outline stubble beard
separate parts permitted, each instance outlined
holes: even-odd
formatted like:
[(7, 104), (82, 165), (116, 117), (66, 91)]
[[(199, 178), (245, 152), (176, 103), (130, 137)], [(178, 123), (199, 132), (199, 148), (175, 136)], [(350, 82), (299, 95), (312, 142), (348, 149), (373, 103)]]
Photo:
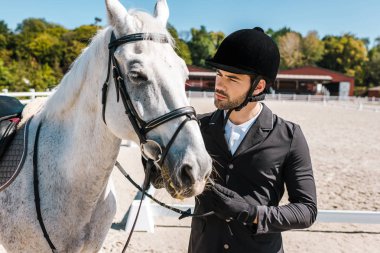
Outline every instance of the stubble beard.
[[(243, 95), (235, 99), (231, 100), (229, 96), (225, 96), (227, 97), (227, 100), (219, 100), (215, 98), (214, 99), (214, 103), (215, 107), (221, 110), (227, 110), (232, 109), (237, 107), (243, 103), (246, 97), (247, 96)], [(225, 95), (227, 94), (222, 94)]]

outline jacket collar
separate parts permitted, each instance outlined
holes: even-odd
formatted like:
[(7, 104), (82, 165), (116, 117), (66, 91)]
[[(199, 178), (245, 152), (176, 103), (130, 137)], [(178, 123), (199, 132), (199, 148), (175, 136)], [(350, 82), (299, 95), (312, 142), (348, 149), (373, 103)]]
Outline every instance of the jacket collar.
[[(263, 108), (259, 116), (255, 122), (248, 131), (246, 135), (232, 157), (236, 157), (247, 152), (256, 147), (262, 142), (273, 128), (273, 114), (271, 110), (262, 102)], [(224, 118), (224, 114), (222, 110), (217, 110), (212, 116), (209, 122), (211, 133), (213, 135), (215, 143), (222, 149), (225, 154), (231, 157), (231, 154), (224, 136), (224, 128), (223, 124)]]

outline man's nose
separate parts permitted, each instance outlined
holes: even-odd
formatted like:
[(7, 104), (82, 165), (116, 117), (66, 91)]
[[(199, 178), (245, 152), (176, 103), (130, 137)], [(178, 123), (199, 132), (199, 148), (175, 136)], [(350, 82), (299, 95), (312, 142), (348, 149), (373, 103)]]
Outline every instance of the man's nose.
[(218, 78), (215, 83), (215, 88), (221, 90), (225, 91), (225, 86), (222, 80), (220, 79), (222, 78)]

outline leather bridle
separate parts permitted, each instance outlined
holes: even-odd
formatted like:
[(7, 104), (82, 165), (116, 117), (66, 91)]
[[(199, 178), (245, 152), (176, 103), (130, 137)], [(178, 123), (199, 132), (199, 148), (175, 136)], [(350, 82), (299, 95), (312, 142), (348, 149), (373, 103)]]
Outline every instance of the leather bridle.
[[(193, 107), (189, 106), (176, 109), (148, 122), (144, 121), (139, 115), (136, 110), (129, 95), (120, 66), (114, 54), (118, 47), (125, 44), (141, 41), (152, 41), (160, 43), (169, 43), (168, 37), (164, 34), (142, 33), (130, 34), (116, 39), (114, 32), (112, 31), (110, 42), (108, 46), (109, 51), (108, 70), (107, 77), (102, 89), (102, 100), (103, 108), (102, 112), (103, 116), (103, 120), (106, 124), (105, 114), (109, 85), (109, 81), (111, 73), (111, 67), (116, 88), (117, 102), (119, 102), (120, 95), (127, 115), (139, 139), (142, 154), (146, 160), (151, 159), (160, 170), (170, 148), (180, 131), (189, 120), (197, 120), (195, 111)], [(165, 147), (159, 144), (155, 141), (147, 138), (147, 133), (161, 125), (167, 122), (183, 116), (187, 116), (178, 127), (170, 140)], [(145, 143), (146, 144), (156, 145), (159, 152), (159, 154), (155, 154), (155, 157), (150, 157), (144, 148)]]
[[(102, 89), (102, 103), (103, 107), (102, 112), (103, 120), (106, 125), (105, 113), (106, 109), (107, 97), (110, 83), (109, 83), (112, 67), (112, 73), (116, 89), (116, 97), (118, 103), (121, 95), (121, 97), (126, 113), (139, 139), (141, 152), (146, 162), (145, 179), (143, 184), (141, 201), (129, 236), (122, 252), (125, 252), (131, 238), (139, 213), (143, 199), (150, 182), (150, 175), (153, 170), (161, 170), (166, 157), (170, 148), (181, 130), (187, 122), (194, 120), (198, 122), (194, 108), (189, 106), (178, 108), (159, 117), (148, 122), (144, 121), (139, 115), (136, 110), (129, 95), (120, 66), (114, 54), (118, 47), (125, 44), (141, 41), (152, 41), (160, 43), (169, 43), (169, 39), (165, 34), (139, 33), (123, 36), (117, 39), (113, 31), (112, 30), (110, 42), (108, 46), (109, 51), (108, 70), (106, 80)], [(164, 147), (154, 140), (147, 138), (147, 134), (152, 130), (172, 120), (183, 116), (187, 117), (181, 122), (169, 141)], [(149, 145), (154, 145), (156, 150), (155, 154), (149, 154), (144, 147)]]

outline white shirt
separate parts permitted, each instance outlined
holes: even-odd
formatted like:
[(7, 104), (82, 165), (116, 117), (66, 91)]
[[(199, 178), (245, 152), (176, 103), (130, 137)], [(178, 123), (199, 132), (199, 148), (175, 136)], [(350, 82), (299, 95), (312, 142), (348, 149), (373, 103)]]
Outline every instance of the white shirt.
[[(231, 154), (233, 155), (239, 146), (248, 131), (257, 119), (261, 112), (263, 108), (262, 104), (260, 103), (259, 102), (260, 108), (260, 109), (256, 116), (242, 124), (238, 125), (236, 125), (229, 120), (228, 120), (226, 125), (225, 128), (225, 138), (229, 147)], [(226, 110), (224, 113), (225, 117), (226, 115)]]

